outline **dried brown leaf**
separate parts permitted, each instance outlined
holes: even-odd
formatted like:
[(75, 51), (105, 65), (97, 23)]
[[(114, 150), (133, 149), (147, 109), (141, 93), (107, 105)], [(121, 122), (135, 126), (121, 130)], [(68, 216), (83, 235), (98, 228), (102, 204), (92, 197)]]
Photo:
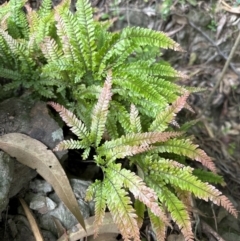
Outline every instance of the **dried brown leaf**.
[[(99, 234), (108, 233), (114, 233), (118, 234), (120, 232), (119, 231), (116, 225), (113, 220), (112, 215), (108, 212), (109, 213), (105, 213), (105, 214), (102, 224), (99, 228)], [(57, 241), (75, 241), (83, 238), (86, 237), (86, 233), (82, 227), (78, 224), (72, 228), (68, 231), (67, 230), (68, 236), (67, 238), (66, 235), (61, 236)], [(94, 224), (95, 216), (94, 216), (85, 220), (87, 234), (89, 235), (93, 235), (94, 233)]]
[(66, 174), (58, 160), (52, 151), (48, 150), (47, 146), (36, 140), (26, 135), (18, 133), (10, 133), (0, 137), (0, 148), (11, 156), (16, 158), (20, 162), (25, 165), (29, 166), (31, 168), (36, 170), (44, 179), (52, 185), (55, 191), (59, 197), (72, 213), (85, 230), (84, 220), (81, 213), (79, 209), (78, 203), (75, 197)]

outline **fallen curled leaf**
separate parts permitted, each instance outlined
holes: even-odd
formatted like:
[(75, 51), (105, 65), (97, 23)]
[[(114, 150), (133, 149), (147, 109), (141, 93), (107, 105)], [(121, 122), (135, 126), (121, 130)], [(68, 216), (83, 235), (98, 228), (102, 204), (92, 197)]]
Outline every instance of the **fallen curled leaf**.
[(31, 168), (36, 170), (45, 180), (51, 184), (56, 193), (66, 206), (76, 218), (85, 231), (85, 225), (84, 220), (79, 208), (78, 203), (73, 192), (66, 174), (58, 160), (52, 151), (47, 148), (43, 143), (26, 135), (18, 133), (10, 133), (0, 137), (0, 149), (7, 153), (11, 156), (16, 158), (20, 162), (25, 165), (29, 166)]
[(43, 237), (40, 230), (34, 217), (31, 211), (28, 207), (25, 201), (21, 198), (19, 198), (19, 200), (23, 208), (28, 220), (33, 233), (36, 240), (37, 241), (44, 241)]
[[(119, 234), (119, 231), (117, 227), (112, 218), (111, 214), (108, 212), (106, 212), (102, 224), (99, 228), (98, 235), (99, 233), (99, 237), (102, 234), (112, 233)], [(75, 241), (83, 238), (86, 237), (86, 234), (83, 228), (78, 224), (70, 229), (71, 230), (67, 231), (67, 235), (65, 234), (60, 237), (57, 241)], [(87, 234), (89, 236), (94, 234), (94, 224), (95, 216), (85, 219), (85, 222)]]

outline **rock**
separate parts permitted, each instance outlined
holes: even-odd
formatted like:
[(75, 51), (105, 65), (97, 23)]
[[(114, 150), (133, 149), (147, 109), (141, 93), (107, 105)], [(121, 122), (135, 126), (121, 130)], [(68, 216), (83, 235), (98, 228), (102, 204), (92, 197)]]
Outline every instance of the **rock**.
[[(52, 233), (57, 236), (57, 230), (54, 223), (52, 216), (53, 216), (58, 219), (65, 229), (67, 230), (71, 228), (78, 223), (78, 222), (71, 212), (67, 209), (65, 205), (61, 202), (56, 194), (51, 194), (49, 197), (55, 202), (57, 203), (57, 207), (53, 210), (43, 215), (37, 214), (36, 214), (38, 221), (39, 225), (42, 229), (50, 231)], [(90, 215), (90, 210), (88, 204), (81, 199), (78, 199), (79, 207), (81, 211), (84, 218), (88, 218)]]
[[(49, 115), (46, 103), (32, 100), (28, 95), (20, 98), (13, 97), (0, 103), (0, 135), (17, 132), (25, 134), (42, 142), (52, 150), (63, 138), (63, 133), (57, 122)], [(8, 202), (8, 197), (10, 198), (16, 195), (31, 179), (37, 175), (37, 172), (9, 157), (0, 161), (0, 166), (1, 176), (5, 175), (5, 182), (0, 182), (3, 186), (2, 199), (0, 211), (1, 213)], [(60, 161), (67, 151), (62, 152), (57, 152), (56, 155)], [(14, 172), (11, 171), (14, 165)], [(11, 186), (8, 185), (12, 182)]]
[(39, 213), (44, 214), (55, 209), (57, 205), (55, 202), (54, 202), (48, 197), (41, 195), (37, 194), (33, 196), (30, 202), (30, 203), (29, 207), (34, 210), (38, 211)]
[[(6, 241), (10, 240), (19, 241), (27, 240), (28, 241), (34, 241), (36, 240), (33, 234), (28, 221), (26, 217), (22, 215), (15, 215), (13, 219), (9, 219), (8, 223), (10, 228), (9, 232), (10, 231), (12, 238), (7, 239), (3, 239)], [(49, 231), (41, 230), (41, 231), (44, 241), (55, 241), (57, 240), (55, 236), (50, 232)]]
[[(12, 179), (12, 184), (10, 188), (9, 197), (10, 198), (16, 195), (19, 191), (25, 187), (26, 188), (28, 188), (28, 182), (32, 179), (37, 175), (36, 171), (22, 164), (15, 160), (16, 159), (11, 158), (11, 159), (14, 164), (14, 172), (12, 176), (13, 180)], [(0, 168), (1, 170), (1, 166)]]
[(29, 187), (33, 192), (38, 193), (42, 193), (46, 194), (52, 191), (53, 191), (53, 190), (52, 186), (49, 183), (44, 180), (34, 179), (36, 180), (31, 181), (29, 185)]
[(8, 203), (8, 198), (10, 190), (11, 183), (13, 179), (14, 167), (13, 161), (11, 157), (3, 152), (1, 150), (0, 153), (0, 213), (4, 210)]
[(83, 181), (85, 180), (71, 178), (70, 181), (70, 183), (72, 187), (74, 193), (77, 199), (85, 199), (87, 187), (88, 188), (92, 182), (90, 181)]

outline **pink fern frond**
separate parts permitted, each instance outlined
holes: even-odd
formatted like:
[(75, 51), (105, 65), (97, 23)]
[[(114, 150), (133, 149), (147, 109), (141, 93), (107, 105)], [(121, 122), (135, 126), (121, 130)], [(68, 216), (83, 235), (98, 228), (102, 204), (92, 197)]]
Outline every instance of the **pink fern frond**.
[(154, 149), (156, 147), (147, 145), (143, 145), (141, 146), (121, 146), (117, 147), (112, 150), (111, 150), (107, 153), (106, 154), (109, 160), (110, 159), (122, 159), (126, 157), (132, 156), (149, 151)]
[(213, 172), (216, 173), (217, 171), (216, 167), (211, 158), (202, 150), (198, 148), (198, 150), (197, 148), (195, 154), (193, 154), (193, 156), (195, 160), (200, 162), (209, 169)]
[(130, 192), (133, 193), (134, 197), (143, 203), (150, 209), (152, 213), (160, 218), (165, 224), (170, 226), (169, 221), (166, 216), (164, 212), (161, 209), (158, 204), (158, 199), (157, 195), (154, 190), (146, 186), (146, 185), (141, 178), (134, 173), (128, 170), (124, 169), (121, 170), (121, 174), (124, 178), (123, 181), (125, 185), (129, 188)]
[(224, 207), (224, 208), (236, 218), (238, 217), (238, 212), (237, 210), (229, 199), (224, 195), (221, 195), (212, 199), (213, 203), (217, 204), (216, 205)]
[(104, 133), (106, 120), (107, 120), (107, 117), (109, 105), (112, 95), (111, 89), (112, 87), (112, 74), (110, 70), (108, 73), (99, 97), (97, 103), (94, 108), (92, 113), (92, 117), (91, 132), (95, 141), (95, 145), (98, 146)]
[(83, 122), (76, 117), (72, 112), (66, 109), (66, 108), (59, 104), (54, 102), (48, 102), (48, 105), (52, 106), (59, 114), (62, 119), (67, 125), (67, 126), (71, 127), (70, 129), (73, 133), (77, 135), (79, 139), (83, 139), (84, 138), (88, 139), (88, 132)]
[(169, 108), (173, 111), (171, 112), (177, 113), (181, 111), (183, 107), (184, 108), (185, 107), (187, 99), (189, 96), (189, 92), (185, 92), (183, 95), (178, 98), (177, 99), (175, 102), (173, 102), (172, 106)]

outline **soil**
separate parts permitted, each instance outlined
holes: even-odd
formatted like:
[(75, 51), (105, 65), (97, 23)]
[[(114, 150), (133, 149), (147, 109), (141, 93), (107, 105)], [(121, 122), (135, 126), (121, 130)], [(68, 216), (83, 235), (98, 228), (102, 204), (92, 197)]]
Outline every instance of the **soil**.
[[(165, 32), (180, 44), (186, 52), (177, 53), (170, 51), (163, 51), (163, 58), (168, 61), (178, 70), (190, 77), (178, 83), (191, 87), (198, 87), (205, 90), (192, 95), (188, 103), (195, 109), (196, 115), (185, 114), (188, 120), (199, 119), (198, 124), (191, 128), (190, 134), (194, 135), (199, 145), (215, 162), (220, 174), (224, 176), (226, 186), (219, 189), (230, 198), (236, 207), (240, 210), (240, 61), (240, 42), (230, 59), (231, 52), (240, 32), (240, 5), (239, 1), (206, 1), (184, 0), (169, 1), (153, 0), (134, 0), (130, 1), (124, 0), (93, 0), (92, 3), (95, 8), (96, 18), (101, 20), (108, 19), (114, 20), (112, 31), (117, 31), (127, 26), (142, 26)], [(218, 240), (235, 241), (240, 240), (240, 219), (235, 219), (222, 209), (203, 202), (197, 202), (194, 217), (198, 240)], [(179, 235), (177, 240), (182, 240)]]

